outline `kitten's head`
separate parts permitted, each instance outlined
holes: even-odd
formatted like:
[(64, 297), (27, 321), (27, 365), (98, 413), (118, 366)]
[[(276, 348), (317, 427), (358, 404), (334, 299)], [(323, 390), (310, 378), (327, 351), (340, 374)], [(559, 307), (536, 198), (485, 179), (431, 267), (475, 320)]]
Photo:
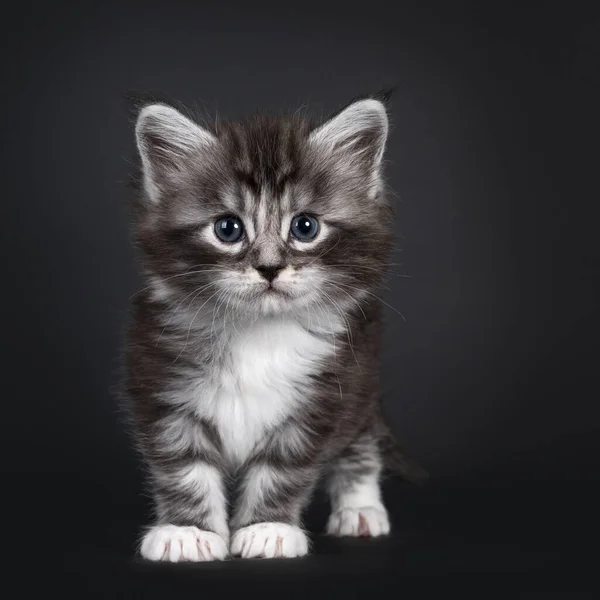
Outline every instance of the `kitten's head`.
[(315, 127), (297, 118), (254, 118), (243, 122), (219, 124), (211, 129), (201, 126), (166, 104), (149, 104), (140, 111), (136, 126), (136, 140), (141, 159), (143, 188), (138, 208), (137, 237), (143, 251), (155, 296), (166, 301), (189, 298), (189, 305), (226, 303), (229, 310), (256, 314), (306, 313), (319, 307), (334, 311), (357, 310), (381, 275), (390, 245), (392, 213), (383, 193), (381, 165), (389, 125), (384, 104), (373, 98), (355, 102), (329, 120)]

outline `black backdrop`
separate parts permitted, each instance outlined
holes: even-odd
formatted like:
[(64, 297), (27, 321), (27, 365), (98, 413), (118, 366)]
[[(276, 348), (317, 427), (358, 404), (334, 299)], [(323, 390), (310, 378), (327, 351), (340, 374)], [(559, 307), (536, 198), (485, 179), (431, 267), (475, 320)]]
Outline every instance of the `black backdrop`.
[(398, 200), (396, 271), (384, 299), (406, 317), (386, 308), (385, 373), (386, 402), (397, 434), (432, 475), (432, 486), (509, 488), (538, 481), (546, 504), (565, 486), (591, 485), (598, 477), (600, 462), (598, 342), (600, 256), (594, 208), (598, 201), (599, 26), (588, 5), (490, 4), (365, 2), (354, 4), (176, 2), (18, 4), (4, 22), (3, 165), (2, 273), (3, 333), (3, 469), (16, 483), (7, 499), (25, 514), (71, 523), (75, 532), (93, 515), (98, 529), (91, 539), (68, 541), (69, 550), (83, 555), (109, 548), (126, 556), (138, 527), (147, 520), (137, 465), (110, 394), (130, 297), (140, 286), (128, 237), (127, 178), (134, 151), (131, 117), (122, 96), (127, 91), (162, 93), (225, 119), (261, 110), (279, 112), (305, 105), (324, 115), (355, 97), (394, 84), (387, 174)]

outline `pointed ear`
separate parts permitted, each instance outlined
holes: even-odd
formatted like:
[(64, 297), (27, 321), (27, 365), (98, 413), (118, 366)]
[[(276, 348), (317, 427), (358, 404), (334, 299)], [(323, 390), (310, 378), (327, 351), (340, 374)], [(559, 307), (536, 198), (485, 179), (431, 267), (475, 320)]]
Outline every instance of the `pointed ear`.
[(137, 146), (142, 162), (144, 187), (149, 200), (157, 203), (165, 186), (176, 183), (185, 171), (187, 163), (192, 159), (196, 159), (216, 144), (217, 140), (215, 136), (192, 121), (173, 108), (163, 104), (152, 104), (143, 108), (139, 114), (135, 130)]
[(354, 102), (335, 116), (311, 132), (309, 139), (311, 144), (321, 151), (338, 158), (347, 165), (362, 169), (365, 174), (376, 180), (379, 176), (380, 167), (385, 148), (388, 132), (388, 119), (385, 106), (381, 101), (374, 99), (365, 99)]

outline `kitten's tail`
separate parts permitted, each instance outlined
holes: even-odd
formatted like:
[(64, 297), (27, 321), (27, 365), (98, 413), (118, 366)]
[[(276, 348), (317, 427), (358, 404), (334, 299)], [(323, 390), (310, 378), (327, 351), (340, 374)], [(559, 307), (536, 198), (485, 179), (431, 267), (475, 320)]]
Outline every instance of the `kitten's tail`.
[(385, 423), (381, 423), (381, 429), (379, 439), (380, 449), (384, 464), (384, 468), (391, 474), (396, 476), (410, 483), (421, 485), (425, 484), (429, 478), (429, 473), (422, 468), (413, 460), (399, 443), (389, 428)]

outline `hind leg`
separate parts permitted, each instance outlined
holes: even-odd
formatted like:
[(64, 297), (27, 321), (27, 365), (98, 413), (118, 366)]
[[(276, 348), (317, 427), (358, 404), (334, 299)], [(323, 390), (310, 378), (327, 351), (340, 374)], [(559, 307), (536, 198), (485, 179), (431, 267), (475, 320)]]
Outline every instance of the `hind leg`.
[(388, 534), (390, 530), (388, 515), (382, 501), (380, 488), (381, 460), (375, 437), (364, 433), (360, 438), (353, 442), (333, 464), (326, 484), (331, 503), (332, 512), (327, 525), (327, 533), (336, 536), (355, 536), (374, 537)]

